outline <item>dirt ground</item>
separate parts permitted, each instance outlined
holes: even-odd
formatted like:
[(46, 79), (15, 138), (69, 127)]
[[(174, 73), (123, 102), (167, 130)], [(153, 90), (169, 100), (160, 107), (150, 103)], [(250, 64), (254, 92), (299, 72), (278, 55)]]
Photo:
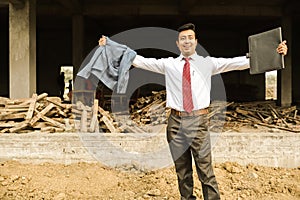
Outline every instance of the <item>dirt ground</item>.
[[(0, 199), (6, 200), (7, 199), (52, 199), (56, 200), (71, 199), (96, 199), (105, 200), (114, 199), (118, 200), (129, 199), (180, 199), (177, 187), (177, 179), (173, 167), (156, 171), (146, 172), (137, 170), (133, 167), (128, 167), (116, 170), (105, 167), (98, 163), (77, 163), (68, 165), (48, 163), (38, 164), (26, 164), (13, 161), (5, 161), (0, 164)], [(224, 163), (215, 165), (215, 173), (217, 178), (222, 199), (225, 200), (236, 200), (241, 199), (254, 200), (295, 200), (300, 199), (300, 167), (295, 169), (274, 168), (250, 165), (246, 166), (241, 166), (235, 163)], [(195, 185), (194, 190), (198, 199), (202, 199), (201, 194), (201, 185), (194, 172)]]

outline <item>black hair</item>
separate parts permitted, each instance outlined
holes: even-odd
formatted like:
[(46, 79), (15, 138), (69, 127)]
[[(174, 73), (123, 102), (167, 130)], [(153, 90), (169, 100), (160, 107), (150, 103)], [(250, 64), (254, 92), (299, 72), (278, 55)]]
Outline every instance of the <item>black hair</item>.
[(180, 32), (187, 30), (193, 30), (195, 33), (195, 25), (192, 23), (189, 23), (185, 24), (181, 26), (177, 29), (179, 33)]

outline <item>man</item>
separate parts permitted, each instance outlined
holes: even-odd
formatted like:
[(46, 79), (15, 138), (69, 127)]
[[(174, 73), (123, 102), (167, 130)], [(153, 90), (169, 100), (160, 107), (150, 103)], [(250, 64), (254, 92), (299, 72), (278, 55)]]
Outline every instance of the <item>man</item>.
[[(203, 57), (197, 54), (195, 50), (197, 45), (197, 41), (195, 33), (195, 26), (190, 23), (182, 26), (178, 30), (179, 34), (176, 43), (181, 53), (180, 57), (174, 58), (163, 58), (161, 59), (145, 58), (137, 54), (133, 61), (133, 66), (144, 69), (164, 74), (166, 80), (167, 102), (167, 107), (171, 107), (171, 113), (168, 120), (167, 133), (167, 138), (174, 163), (178, 179), (178, 183), (181, 199), (184, 200), (197, 199), (193, 194), (192, 155), (194, 159), (197, 173), (202, 186), (204, 200), (219, 200), (220, 196), (216, 179), (213, 170), (211, 156), (210, 136), (208, 131), (207, 114), (210, 101), (211, 75), (234, 70), (241, 70), (249, 68), (249, 61), (245, 56), (232, 58), (223, 58)], [(277, 47), (277, 52), (286, 56), (287, 51), (286, 40)], [(99, 45), (105, 45), (106, 38), (102, 37), (99, 41)]]

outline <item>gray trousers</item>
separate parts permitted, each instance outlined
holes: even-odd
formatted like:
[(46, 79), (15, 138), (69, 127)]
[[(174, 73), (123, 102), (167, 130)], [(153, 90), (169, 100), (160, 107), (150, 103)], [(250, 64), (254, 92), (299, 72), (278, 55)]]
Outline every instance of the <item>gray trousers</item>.
[(181, 117), (171, 114), (168, 120), (167, 137), (171, 154), (175, 165), (178, 181), (178, 185), (182, 200), (186, 200), (197, 199), (193, 194), (193, 179), (192, 158), (192, 154), (194, 159), (197, 173), (202, 186), (203, 196), (205, 200), (219, 200), (220, 196), (216, 179), (213, 170), (211, 156), (211, 152), (210, 135), (208, 131), (208, 123), (206, 115)]

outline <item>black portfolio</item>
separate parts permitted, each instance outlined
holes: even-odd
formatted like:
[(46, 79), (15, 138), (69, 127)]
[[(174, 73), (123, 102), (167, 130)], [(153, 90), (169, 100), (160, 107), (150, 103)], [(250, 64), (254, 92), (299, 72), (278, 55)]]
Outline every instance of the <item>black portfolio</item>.
[(249, 48), (249, 54), (247, 55), (250, 59), (250, 74), (257, 74), (266, 72), (274, 70), (278, 70), (284, 68), (284, 62), (283, 55), (279, 54), (276, 50), (278, 46), (282, 41), (282, 38), (281, 27), (275, 29), (257, 34), (249, 36), (248, 38)]

